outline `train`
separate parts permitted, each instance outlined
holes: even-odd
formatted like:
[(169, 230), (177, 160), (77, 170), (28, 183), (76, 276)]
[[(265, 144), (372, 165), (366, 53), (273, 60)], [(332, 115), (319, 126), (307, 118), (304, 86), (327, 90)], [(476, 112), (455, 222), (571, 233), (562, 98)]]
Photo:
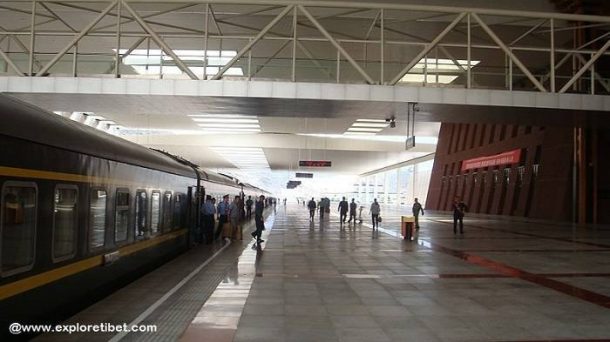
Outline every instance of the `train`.
[(228, 176), (205, 170), (179, 157), (144, 147), (31, 105), (0, 93), (0, 324), (3, 330), (2, 336), (8, 333), (8, 325), (14, 322), (25, 324), (54, 323), (68, 317), (190, 248), (195, 232), (200, 228), (199, 209), (203, 198), (208, 194), (220, 200), (222, 195), (249, 196), (270, 195), (266, 191)]

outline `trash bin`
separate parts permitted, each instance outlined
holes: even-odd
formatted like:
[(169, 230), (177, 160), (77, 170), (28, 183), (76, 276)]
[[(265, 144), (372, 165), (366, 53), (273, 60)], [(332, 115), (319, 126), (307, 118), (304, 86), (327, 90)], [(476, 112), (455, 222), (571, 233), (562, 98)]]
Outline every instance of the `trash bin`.
[(413, 240), (414, 236), (415, 220), (413, 216), (401, 216), (401, 233), (403, 237), (403, 239), (408, 240)]

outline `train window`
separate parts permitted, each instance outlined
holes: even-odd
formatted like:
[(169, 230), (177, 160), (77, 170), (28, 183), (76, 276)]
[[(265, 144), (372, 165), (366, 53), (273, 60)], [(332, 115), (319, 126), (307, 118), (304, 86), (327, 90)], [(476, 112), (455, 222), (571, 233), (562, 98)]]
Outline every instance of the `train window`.
[(77, 214), (78, 188), (73, 185), (58, 185), (55, 190), (54, 197), (53, 228), (53, 260), (57, 262), (63, 260), (72, 258), (76, 253), (77, 235)]
[(115, 203), (116, 203), (115, 214), (115, 242), (125, 241), (127, 238), (129, 218), (129, 213), (130, 195), (127, 189), (117, 189)]
[(148, 199), (146, 191), (142, 190), (138, 190), (136, 193), (135, 209), (134, 236), (134, 240), (143, 238), (146, 235), (148, 235), (147, 223), (148, 203)]
[(164, 231), (168, 231), (171, 230), (172, 214), (172, 193), (170, 192), (165, 192), (163, 196), (163, 207), (162, 222), (163, 222), (162, 226)]
[(89, 229), (90, 233), (89, 240), (89, 247), (92, 249), (103, 247), (105, 243), (106, 211), (107, 192), (102, 189), (95, 189), (91, 189), (89, 215)]
[(151, 234), (155, 234), (159, 232), (160, 214), (161, 214), (160, 209), (160, 198), (161, 196), (159, 191), (153, 191), (151, 197), (151, 223), (150, 227), (151, 231)]
[(174, 201), (173, 214), (173, 225), (172, 229), (178, 229), (182, 228), (182, 219), (185, 206), (186, 203), (184, 194), (176, 194)]
[(1, 255), (2, 259), (1, 266), (1, 270), (2, 276), (7, 276), (29, 270), (33, 267), (35, 255), (35, 243), (37, 212), (37, 188), (34, 183), (18, 182), (6, 182), (2, 189), (2, 218), (0, 227), (1, 233)]

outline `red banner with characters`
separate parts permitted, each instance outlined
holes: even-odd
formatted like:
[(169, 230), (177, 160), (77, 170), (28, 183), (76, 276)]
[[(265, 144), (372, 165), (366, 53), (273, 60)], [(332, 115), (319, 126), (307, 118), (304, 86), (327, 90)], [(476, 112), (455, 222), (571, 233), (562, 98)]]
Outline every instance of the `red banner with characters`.
[(512, 164), (520, 162), (521, 153), (521, 149), (516, 149), (510, 151), (504, 152), (496, 155), (479, 157), (471, 159), (465, 160), (462, 163), (461, 171), (464, 171), (472, 169), (481, 168), (500, 165)]

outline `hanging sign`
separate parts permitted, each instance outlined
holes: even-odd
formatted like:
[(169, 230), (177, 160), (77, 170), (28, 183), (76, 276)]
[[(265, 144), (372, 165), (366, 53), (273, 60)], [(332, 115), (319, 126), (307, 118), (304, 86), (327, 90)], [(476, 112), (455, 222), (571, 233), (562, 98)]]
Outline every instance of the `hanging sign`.
[(300, 161), (299, 162), (299, 166), (302, 167), (331, 167), (331, 161), (308, 160), (302, 161), (304, 160)]
[(513, 150), (490, 156), (486, 156), (465, 160), (462, 163), (461, 171), (465, 171), (467, 170), (487, 167), (501, 165), (514, 164), (520, 162), (521, 152), (521, 148)]

